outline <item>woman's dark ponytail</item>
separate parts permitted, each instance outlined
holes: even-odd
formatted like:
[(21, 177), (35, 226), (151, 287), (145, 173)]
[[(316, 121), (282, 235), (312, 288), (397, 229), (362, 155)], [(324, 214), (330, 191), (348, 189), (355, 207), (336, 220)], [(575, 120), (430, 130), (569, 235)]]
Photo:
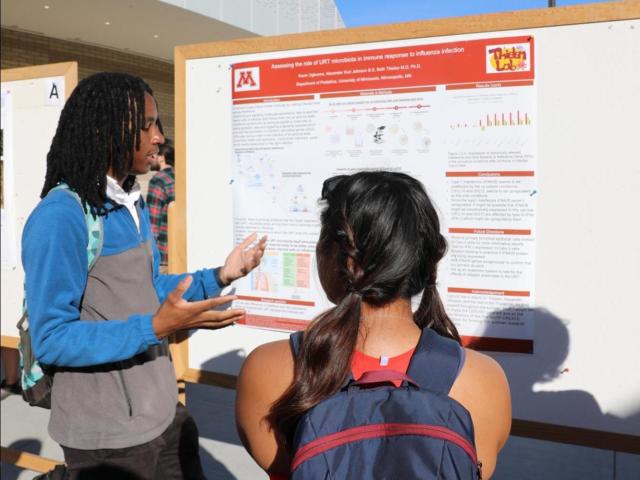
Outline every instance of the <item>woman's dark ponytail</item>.
[(421, 329), (426, 328), (430, 328), (436, 331), (440, 335), (454, 339), (460, 343), (461, 340), (457, 329), (447, 314), (435, 284), (427, 286), (423, 292), (420, 304), (414, 315), (414, 321)]
[[(446, 240), (437, 229), (432, 230), (433, 240), (428, 243), (432, 246), (431, 251), (431, 256), (433, 264), (424, 289), (418, 309), (414, 313), (414, 321), (421, 329), (426, 328), (431, 328), (441, 335), (447, 337), (454, 339), (461, 344), (461, 339), (455, 325), (447, 314), (437, 288), (437, 263), (446, 255), (447, 245)], [(439, 230), (439, 224), (435, 225)]]
[(269, 417), (270, 422), (275, 429), (289, 439), (292, 434), (298, 419), (302, 414), (338, 390), (346, 377), (350, 367), (352, 354), (356, 343), (360, 322), (362, 298), (357, 292), (351, 292), (336, 306), (315, 319), (305, 332), (298, 357), (295, 365), (294, 382), (284, 394), (272, 406)]

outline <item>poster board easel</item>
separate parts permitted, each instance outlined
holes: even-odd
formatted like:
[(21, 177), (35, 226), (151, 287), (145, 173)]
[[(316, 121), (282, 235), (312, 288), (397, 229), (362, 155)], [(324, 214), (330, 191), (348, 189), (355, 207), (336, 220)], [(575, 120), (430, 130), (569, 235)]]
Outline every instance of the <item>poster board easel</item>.
[[(187, 271), (187, 173), (187, 60), (281, 51), (283, 58), (293, 45), (297, 49), (349, 45), (357, 44), (464, 34), (498, 32), (509, 30), (588, 25), (594, 23), (636, 19), (640, 17), (640, 2), (628, 2), (605, 3), (553, 9), (545, 9), (391, 25), (276, 37), (252, 39), (177, 47), (175, 55), (176, 115), (176, 203), (170, 219), (170, 247), (175, 259), (171, 267), (172, 271)], [(638, 436), (524, 420), (513, 420), (513, 434), (521, 436), (634, 453), (640, 453)], [(184, 339), (174, 346), (174, 358), (179, 358), (179, 377), (186, 381), (210, 384), (230, 388), (235, 387), (235, 376), (228, 373), (205, 371), (189, 367), (189, 351), (188, 340)]]
[[(3, 85), (10, 82), (24, 82), (43, 81), (50, 78), (63, 77), (64, 81), (64, 100), (66, 101), (78, 82), (78, 66), (76, 61), (1, 70), (1, 81)], [(0, 461), (38, 472), (47, 472), (61, 462), (3, 446), (0, 450)], [(23, 274), (20, 266), (10, 272), (3, 272), (3, 304), (5, 301), (5, 295), (22, 295), (22, 282)], [(15, 151), (20, 158), (25, 158), (44, 166), (46, 159), (46, 152), (29, 150), (33, 145), (17, 145)], [(2, 348), (18, 349), (18, 336), (1, 334), (1, 344)], [(19, 206), (21, 211), (30, 210), (39, 202), (39, 196), (35, 194), (34, 198), (28, 198), (29, 204)], [(46, 132), (37, 132), (42, 136), (48, 134), (53, 138), (57, 125), (57, 118), (48, 127)], [(18, 221), (17, 238), (20, 237), (25, 218)], [(29, 177), (29, 181), (36, 183), (39, 188), (44, 178)], [(5, 290), (5, 284), (11, 283), (13, 290)], [(19, 311), (13, 316), (16, 323), (19, 317)], [(13, 107), (20, 108), (19, 102)], [(27, 190), (33, 190), (32, 186)]]
[[(1, 70), (1, 80), (2, 84), (13, 82), (42, 81), (49, 78), (64, 77), (64, 83), (65, 101), (78, 83), (78, 68), (76, 62), (64, 62), (60, 63), (7, 69)], [(3, 279), (11, 283), (14, 288), (8, 291), (9, 286), (3, 285), (3, 297), (17, 294), (22, 295), (22, 284), (23, 274), (19, 266), (12, 272), (3, 272)], [(46, 159), (46, 152), (33, 152), (30, 145), (21, 144), (15, 146), (18, 155), (39, 163), (44, 167)], [(2, 347), (17, 348), (18, 344), (17, 336), (2, 333), (1, 342)], [(17, 205), (18, 209), (23, 211), (32, 209), (37, 203), (39, 196), (23, 200), (29, 205)], [(16, 232), (16, 238), (20, 237), (25, 218), (18, 220), (18, 228)], [(49, 126), (49, 132), (52, 138), (57, 125), (57, 120)], [(30, 177), (29, 181), (38, 184), (38, 189), (43, 179)], [(15, 322), (18, 321), (20, 312), (14, 308), (15, 312)], [(21, 304), (21, 298), (12, 303)], [(22, 190), (25, 186), (17, 185)], [(43, 105), (43, 109), (50, 108)], [(34, 188), (27, 187), (30, 191)], [(3, 298), (4, 303), (8, 298)], [(20, 108), (19, 104), (14, 107)]]

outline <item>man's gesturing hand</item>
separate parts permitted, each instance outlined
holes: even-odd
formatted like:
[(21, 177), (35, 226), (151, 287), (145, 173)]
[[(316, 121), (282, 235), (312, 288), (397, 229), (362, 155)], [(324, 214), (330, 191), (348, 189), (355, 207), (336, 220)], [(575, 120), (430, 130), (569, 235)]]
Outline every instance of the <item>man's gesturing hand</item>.
[(217, 329), (225, 327), (242, 318), (245, 312), (241, 309), (213, 310), (214, 308), (237, 299), (232, 295), (212, 298), (200, 301), (190, 302), (184, 299), (183, 295), (192, 283), (192, 277), (188, 276), (181, 280), (175, 289), (169, 294), (152, 319), (153, 330), (158, 338), (162, 338), (179, 330), (199, 328), (212, 329)]
[(219, 275), (221, 281), (226, 285), (239, 278), (246, 275), (257, 266), (260, 262), (265, 250), (267, 239), (264, 235), (252, 248), (251, 245), (257, 240), (257, 234), (253, 233), (244, 239), (243, 242), (234, 248), (225, 260), (225, 264), (220, 268)]

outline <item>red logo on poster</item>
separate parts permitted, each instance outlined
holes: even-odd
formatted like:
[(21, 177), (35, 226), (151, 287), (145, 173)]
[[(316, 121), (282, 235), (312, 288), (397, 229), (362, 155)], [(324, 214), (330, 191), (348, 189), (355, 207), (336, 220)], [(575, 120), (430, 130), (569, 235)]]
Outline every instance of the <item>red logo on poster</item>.
[(234, 70), (234, 91), (238, 92), (243, 91), (251, 91), (260, 89), (260, 67), (253, 67), (251, 68), (246, 68)]
[(236, 86), (236, 88), (242, 88), (243, 85), (247, 85), (254, 86), (256, 85), (256, 83), (253, 79), (252, 72), (250, 71), (241, 71), (240, 73), (239, 71), (240, 77)]

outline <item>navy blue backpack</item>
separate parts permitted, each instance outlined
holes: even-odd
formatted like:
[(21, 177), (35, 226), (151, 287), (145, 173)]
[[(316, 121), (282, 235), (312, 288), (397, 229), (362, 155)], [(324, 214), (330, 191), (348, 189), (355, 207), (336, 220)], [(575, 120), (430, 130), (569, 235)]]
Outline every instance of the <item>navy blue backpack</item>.
[[(339, 391), (304, 414), (297, 424), (292, 444), (291, 479), (332, 479), (480, 479), (480, 466), (476, 456), (473, 425), (469, 412), (459, 403), (447, 395), (456, 378), (462, 355), (459, 345), (453, 340), (442, 337), (430, 329), (424, 329), (410, 362), (407, 374), (388, 370), (366, 372), (356, 383), (351, 375)], [(297, 357), (303, 333), (296, 332), (290, 338), (293, 351)], [(393, 380), (402, 380), (400, 387), (394, 387)]]

